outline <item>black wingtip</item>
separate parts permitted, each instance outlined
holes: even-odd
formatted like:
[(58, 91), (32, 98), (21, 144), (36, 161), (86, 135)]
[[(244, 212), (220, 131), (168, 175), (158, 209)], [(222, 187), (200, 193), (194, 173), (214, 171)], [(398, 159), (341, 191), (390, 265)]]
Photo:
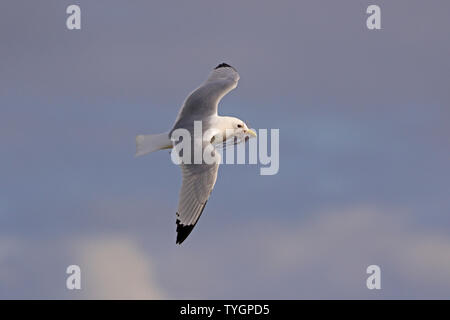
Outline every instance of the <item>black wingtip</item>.
[[(177, 235), (176, 244), (182, 245), (180, 244), (184, 242), (184, 241), (189, 235), (190, 234), (197, 223), (203, 212), (205, 208), (207, 202), (206, 200), (197, 219), (193, 225), (183, 225), (179, 219), (176, 220), (177, 230), (176, 228)], [(178, 213), (177, 211), (177, 215), (178, 217)]]
[(195, 225), (185, 225), (181, 224), (180, 220), (177, 219), (176, 223), (177, 225), (177, 230), (176, 228), (177, 235), (176, 244), (181, 244), (188, 236), (192, 231)]
[(215, 70), (220, 68), (229, 67), (233, 69), (234, 69), (233, 67), (225, 63), (222, 63), (220, 64), (216, 67), (213, 69)]

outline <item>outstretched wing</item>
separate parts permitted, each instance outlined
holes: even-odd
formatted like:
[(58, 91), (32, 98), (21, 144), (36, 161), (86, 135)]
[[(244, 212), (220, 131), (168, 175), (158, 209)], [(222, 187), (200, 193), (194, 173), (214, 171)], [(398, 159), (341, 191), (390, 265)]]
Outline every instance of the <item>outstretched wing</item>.
[(177, 236), (176, 243), (181, 244), (192, 231), (203, 211), (216, 181), (219, 164), (209, 164), (181, 164), (182, 174), (182, 185), (180, 193), (176, 224), (177, 224)]
[(225, 95), (236, 87), (240, 77), (236, 70), (228, 64), (222, 63), (215, 68), (211, 73), (208, 79), (197, 89), (190, 94), (185, 101), (177, 117), (174, 128), (186, 127), (185, 122), (190, 123), (196, 120), (202, 120), (206, 117), (217, 114), (218, 104)]

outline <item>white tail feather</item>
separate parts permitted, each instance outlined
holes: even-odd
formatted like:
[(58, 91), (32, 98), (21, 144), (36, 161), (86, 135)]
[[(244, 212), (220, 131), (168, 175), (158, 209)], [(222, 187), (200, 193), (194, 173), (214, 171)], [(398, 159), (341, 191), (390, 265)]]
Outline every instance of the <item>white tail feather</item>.
[(164, 149), (168, 149), (172, 148), (172, 142), (169, 138), (168, 133), (163, 133), (159, 134), (139, 135), (136, 136), (136, 157), (140, 156), (156, 151)]

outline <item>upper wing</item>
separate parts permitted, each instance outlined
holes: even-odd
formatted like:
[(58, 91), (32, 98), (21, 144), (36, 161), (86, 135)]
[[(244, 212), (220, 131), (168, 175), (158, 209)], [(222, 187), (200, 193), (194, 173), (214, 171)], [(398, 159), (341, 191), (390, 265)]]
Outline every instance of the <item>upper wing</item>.
[(205, 164), (181, 164), (182, 174), (183, 178), (179, 201), (176, 224), (177, 224), (177, 236), (176, 243), (181, 244), (192, 231), (203, 211), (207, 201), (216, 181), (219, 164), (218, 163), (209, 165)]
[(218, 104), (222, 98), (225, 95), (236, 87), (240, 77), (236, 70), (232, 67), (226, 64), (219, 64), (211, 73), (208, 79), (197, 89), (190, 94), (184, 103), (178, 115), (174, 128), (183, 127), (182, 122), (191, 122), (195, 120), (201, 120), (208, 116), (217, 114)]

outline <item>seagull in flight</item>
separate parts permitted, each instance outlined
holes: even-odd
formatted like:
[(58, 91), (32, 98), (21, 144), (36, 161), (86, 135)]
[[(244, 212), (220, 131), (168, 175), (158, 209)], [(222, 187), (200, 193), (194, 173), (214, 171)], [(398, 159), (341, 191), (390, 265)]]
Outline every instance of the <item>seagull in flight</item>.
[[(208, 143), (216, 147), (231, 145), (247, 140), (252, 137), (256, 137), (255, 131), (249, 129), (246, 123), (238, 118), (218, 115), (218, 104), (223, 97), (237, 86), (240, 77), (236, 69), (225, 63), (220, 63), (211, 73), (205, 82), (188, 96), (180, 110), (171, 130), (162, 134), (136, 135), (136, 156), (141, 156), (159, 150), (174, 148), (176, 144), (172, 138), (172, 133), (178, 129), (184, 129), (194, 136), (194, 121), (201, 121), (202, 127), (202, 133), (201, 141), (194, 137), (193, 144), (198, 143), (203, 147)], [(203, 160), (199, 163), (191, 162), (187, 163), (183, 162), (180, 165), (182, 173), (182, 185), (179, 197), (178, 209), (176, 213), (176, 229), (177, 235), (176, 244), (181, 244), (193, 230), (203, 211), (216, 182), (220, 158), (220, 154), (213, 149), (212, 153), (218, 161), (207, 163)]]

